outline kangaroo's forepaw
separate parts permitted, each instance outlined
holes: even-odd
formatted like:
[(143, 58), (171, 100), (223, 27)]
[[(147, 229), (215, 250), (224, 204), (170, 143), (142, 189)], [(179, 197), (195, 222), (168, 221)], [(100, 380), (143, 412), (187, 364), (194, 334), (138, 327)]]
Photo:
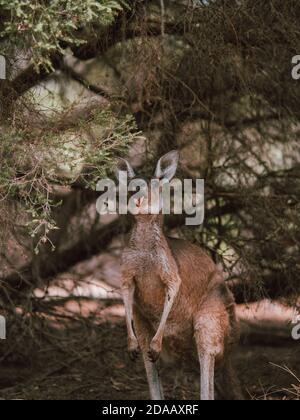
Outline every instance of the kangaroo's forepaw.
[(148, 357), (151, 362), (154, 363), (159, 359), (161, 352), (161, 343), (156, 341), (152, 341), (150, 345), (150, 347), (148, 353)]
[(129, 356), (132, 362), (136, 361), (140, 353), (139, 345), (138, 344), (137, 340), (130, 340), (128, 343), (128, 350)]

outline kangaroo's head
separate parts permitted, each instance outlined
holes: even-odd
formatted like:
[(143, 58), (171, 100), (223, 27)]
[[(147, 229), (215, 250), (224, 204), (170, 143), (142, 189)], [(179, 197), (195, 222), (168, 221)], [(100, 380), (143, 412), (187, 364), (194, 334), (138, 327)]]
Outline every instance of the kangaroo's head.
[[(171, 151), (158, 160), (154, 174), (150, 179), (146, 179), (137, 175), (131, 165), (127, 160), (120, 158), (118, 159), (116, 167), (116, 174), (119, 180), (120, 184), (127, 182), (127, 185), (129, 197), (129, 206), (130, 210), (137, 218), (142, 217), (157, 217), (161, 212), (163, 204), (162, 191), (162, 187), (163, 183), (170, 182), (176, 173), (179, 159), (179, 153), (176, 151)], [(124, 174), (127, 175), (124, 179)]]

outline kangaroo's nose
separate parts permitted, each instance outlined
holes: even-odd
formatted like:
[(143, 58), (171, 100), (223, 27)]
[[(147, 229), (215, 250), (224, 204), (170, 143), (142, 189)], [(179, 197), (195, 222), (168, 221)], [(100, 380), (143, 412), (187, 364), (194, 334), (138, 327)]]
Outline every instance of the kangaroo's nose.
[(141, 207), (144, 200), (144, 197), (140, 197), (140, 198), (134, 200), (136, 207), (140, 208)]

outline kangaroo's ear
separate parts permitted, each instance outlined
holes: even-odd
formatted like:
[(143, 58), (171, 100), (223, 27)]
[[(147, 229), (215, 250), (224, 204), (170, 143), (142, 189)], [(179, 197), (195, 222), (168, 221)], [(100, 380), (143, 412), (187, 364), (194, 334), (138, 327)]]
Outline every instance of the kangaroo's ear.
[(116, 164), (115, 167), (115, 173), (118, 179), (119, 177), (119, 173), (122, 172), (126, 172), (129, 180), (133, 179), (135, 177), (135, 173), (130, 163), (126, 160), (122, 158), (117, 158)]
[(179, 159), (179, 155), (178, 151), (175, 151), (175, 150), (168, 153), (159, 159), (156, 169), (155, 173), (155, 177), (159, 179), (167, 179), (169, 182), (173, 178), (176, 172), (178, 164)]

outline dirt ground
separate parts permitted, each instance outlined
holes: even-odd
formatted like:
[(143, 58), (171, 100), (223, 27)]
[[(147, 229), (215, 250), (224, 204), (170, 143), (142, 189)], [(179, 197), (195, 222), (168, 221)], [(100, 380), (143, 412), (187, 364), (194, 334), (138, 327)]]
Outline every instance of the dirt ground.
[[(98, 326), (83, 321), (82, 326), (77, 323), (66, 330), (57, 331), (45, 330), (40, 337), (36, 335), (18, 340), (11, 349), (7, 348), (5, 357), (0, 364), (0, 399), (61, 400), (113, 400), (117, 399), (125, 400), (148, 399), (148, 390), (142, 360), (132, 364), (126, 353), (126, 328), (122, 319), (104, 322)], [(243, 344), (237, 349), (234, 358), (247, 399), (300, 399), (299, 376), (300, 344), (296, 342), (283, 346), (260, 346), (248, 343)], [(199, 388), (198, 381), (198, 373), (186, 367), (176, 370), (172, 367), (163, 367), (162, 376), (167, 399), (198, 399)]]

